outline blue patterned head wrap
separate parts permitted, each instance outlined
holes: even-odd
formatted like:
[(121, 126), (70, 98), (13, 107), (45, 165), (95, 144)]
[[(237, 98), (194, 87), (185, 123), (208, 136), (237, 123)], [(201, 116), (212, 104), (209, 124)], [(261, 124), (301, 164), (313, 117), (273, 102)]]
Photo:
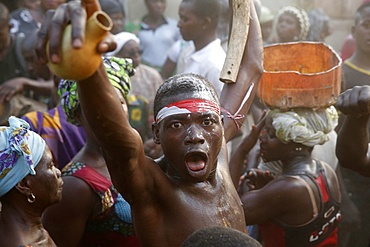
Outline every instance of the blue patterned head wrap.
[[(103, 58), (103, 61), (110, 83), (122, 93), (125, 98), (128, 93), (131, 87), (131, 83), (130, 76), (134, 75), (135, 71), (131, 59), (112, 57), (108, 58)], [(80, 126), (80, 123), (76, 117), (79, 114), (80, 104), (77, 92), (77, 85), (76, 81), (65, 80), (61, 80), (58, 87), (58, 93), (61, 99), (61, 104), (65, 113), (67, 117), (67, 121), (75, 125)]]
[(9, 119), (9, 127), (4, 126), (0, 127), (0, 197), (1, 197), (11, 190), (16, 184), (29, 174), (35, 175), (36, 173), (34, 168), (37, 166), (43, 155), (46, 145), (42, 137), (34, 132), (29, 130), (29, 124), (24, 120), (11, 116)]

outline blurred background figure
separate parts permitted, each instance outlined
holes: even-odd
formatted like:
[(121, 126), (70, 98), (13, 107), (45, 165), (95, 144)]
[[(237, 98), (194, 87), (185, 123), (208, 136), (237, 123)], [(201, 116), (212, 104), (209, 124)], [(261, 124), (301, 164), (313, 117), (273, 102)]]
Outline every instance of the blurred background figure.
[[(188, 40), (186, 41), (182, 39), (175, 42), (172, 46), (168, 51), (166, 55), (166, 60), (160, 72), (162, 77), (164, 80), (168, 78), (177, 73), (177, 63), (182, 52), (192, 46), (194, 46), (193, 40)], [(228, 0), (219, 0), (220, 6), (217, 28), (217, 38), (221, 41), (221, 46), (225, 52), (227, 52), (228, 44), (229, 32), (231, 16), (231, 12), (229, 8)], [(253, 0), (258, 17), (261, 11), (261, 4), (260, 0)]]
[(229, 1), (227, 0), (219, 0), (221, 9), (220, 15), (218, 23), (218, 31), (217, 33), (218, 37), (221, 41), (221, 45), (224, 49), (226, 53), (227, 50), (228, 42), (229, 35), (230, 21), (230, 16)]
[(224, 84), (218, 79), (225, 60), (226, 54), (217, 35), (218, 29), (218, 22), (220, 17), (221, 7), (219, 0), (207, 0), (203, 1), (187, 0), (183, 0), (180, 5), (179, 10), (179, 18), (178, 26), (184, 40), (189, 42), (189, 45), (182, 49), (177, 61), (172, 61), (178, 65), (176, 66), (177, 73), (193, 73), (204, 76), (208, 81), (212, 83), (219, 96)]
[(310, 24), (310, 28), (307, 40), (312, 41), (325, 42), (325, 38), (331, 35), (332, 31), (330, 25), (330, 19), (328, 15), (321, 9), (312, 9), (308, 14)]
[(10, 34), (9, 13), (4, 4), (0, 3), (0, 73), (0, 103), (3, 107), (3, 111), (2, 124), (6, 124), (6, 120), (10, 115), (21, 116), (29, 111), (36, 110), (46, 110), (54, 87), (52, 80), (52, 75), (47, 66), (39, 64), (34, 49), (37, 41), (37, 30), (33, 30), (26, 38), (24, 34)]
[(4, 4), (7, 8), (9, 11), (10, 12), (11, 12), (21, 7), (23, 7), (23, 0), (1, 0), (0, 2)]
[(273, 41), (273, 43), (281, 43), (302, 41), (306, 40), (309, 30), (310, 26), (308, 16), (306, 11), (302, 9), (292, 6), (285, 6), (279, 10), (276, 16), (276, 21), (275, 26), (276, 36)]
[(118, 0), (99, 0), (101, 7), (102, 10), (109, 15), (112, 20), (113, 24), (113, 26), (110, 32), (114, 34), (124, 31), (125, 27), (126, 16), (125, 15), (125, 10), (123, 4)]
[(19, 85), (17, 93), (20, 93), (26, 91), (30, 91), (29, 96), (38, 101), (47, 104), (48, 108), (55, 107), (58, 103), (58, 97), (54, 93), (56, 88), (54, 85), (53, 74), (47, 65), (39, 62), (37, 55), (35, 50), (37, 45), (37, 30), (35, 30), (27, 36), (22, 42), (22, 46), (21, 51), (26, 63), (29, 76), (28, 80), (23, 80), (23, 85)]
[(142, 63), (143, 63), (155, 68), (160, 71), (166, 59), (167, 52), (174, 43), (181, 38), (181, 36), (175, 19), (165, 16), (164, 13), (166, 8), (167, 2), (166, 0), (145, 0), (145, 4), (148, 12), (140, 19), (127, 23), (125, 30), (136, 34), (140, 40), (140, 46), (142, 50)]
[(131, 89), (128, 95), (125, 97), (128, 108), (130, 125), (137, 130), (141, 136), (143, 141), (146, 154), (153, 158), (158, 158), (162, 153), (160, 146), (154, 143), (152, 137), (151, 125), (154, 120), (153, 111), (154, 97), (159, 87), (163, 82), (162, 78), (158, 71), (151, 67), (141, 63), (141, 56), (140, 41), (136, 35), (128, 32), (122, 32), (115, 35), (117, 42), (117, 46), (116, 50), (106, 55), (122, 58), (131, 58), (133, 62), (133, 66), (135, 69), (135, 74), (131, 78)]
[[(176, 66), (180, 55), (185, 48), (190, 45), (190, 46), (193, 45), (193, 41), (186, 41), (182, 39), (177, 41), (176, 41), (168, 51), (166, 55), (167, 55), (166, 60), (164, 64), (161, 69), (160, 73), (163, 79), (164, 80), (165, 80), (174, 75), (177, 73)], [(223, 47), (225, 51), (227, 48), (226, 44), (224, 42)]]
[(269, 44), (270, 42), (269, 40), (272, 33), (274, 18), (274, 16), (271, 10), (268, 8), (264, 6), (261, 6), (261, 12), (259, 18), (261, 29), (262, 39), (265, 45)]
[[(355, 50), (356, 46), (356, 42), (352, 34), (353, 33), (351, 33), (347, 35), (340, 49), (340, 52), (342, 60), (344, 61), (351, 57)], [(362, 4), (370, 2), (370, 0), (363, 0)]]
[(23, 0), (23, 5), (11, 13), (11, 19), (10, 21), (12, 25), (11, 33), (22, 33), (27, 36), (30, 32), (40, 27), (44, 20), (45, 15), (47, 11), (55, 9), (60, 5), (66, 2), (66, 0), (40, 0), (36, 1), (32, 0)]
[(117, 47), (115, 51), (108, 54), (116, 57), (125, 58), (131, 58), (135, 69), (135, 74), (131, 78), (132, 88), (131, 86), (130, 94), (138, 94), (143, 96), (150, 102), (151, 106), (154, 100), (155, 94), (159, 87), (163, 82), (159, 72), (151, 67), (141, 63), (142, 59), (141, 58), (142, 51), (140, 48), (140, 41), (136, 35), (128, 32), (122, 32), (115, 35), (117, 42)]
[(340, 50), (342, 60), (344, 61), (351, 57), (355, 50), (356, 45), (355, 42), (354, 38), (353, 38), (352, 34), (349, 34), (345, 39), (341, 48), (341, 52)]
[(37, 0), (18, 0), (17, 3), (17, 8), (23, 8), (30, 9), (32, 10), (37, 8), (40, 2)]

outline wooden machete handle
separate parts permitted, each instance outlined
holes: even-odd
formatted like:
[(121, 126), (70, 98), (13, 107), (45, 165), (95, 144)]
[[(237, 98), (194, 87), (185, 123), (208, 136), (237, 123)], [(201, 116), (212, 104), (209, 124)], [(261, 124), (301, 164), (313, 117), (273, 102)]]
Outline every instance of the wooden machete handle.
[(223, 68), (220, 74), (220, 80), (225, 83), (235, 83), (237, 78), (240, 66), (247, 40), (249, 28), (250, 10), (250, 0), (229, 0), (230, 5), (232, 9), (232, 23), (231, 30), (229, 38), (228, 50), (226, 56)]

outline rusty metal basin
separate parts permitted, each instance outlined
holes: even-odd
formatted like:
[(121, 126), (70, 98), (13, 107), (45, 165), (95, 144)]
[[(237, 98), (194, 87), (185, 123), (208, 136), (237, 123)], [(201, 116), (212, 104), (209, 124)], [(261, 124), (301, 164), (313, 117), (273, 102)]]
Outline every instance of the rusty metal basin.
[(263, 102), (270, 108), (279, 108), (285, 110), (292, 108), (300, 107), (321, 108), (330, 106), (336, 103), (337, 98), (340, 94), (341, 76), (341, 69), (342, 61), (338, 54), (329, 46), (323, 43), (307, 42), (294, 42), (281, 44), (271, 45), (264, 48), (264, 72), (261, 78), (258, 91), (258, 95)]

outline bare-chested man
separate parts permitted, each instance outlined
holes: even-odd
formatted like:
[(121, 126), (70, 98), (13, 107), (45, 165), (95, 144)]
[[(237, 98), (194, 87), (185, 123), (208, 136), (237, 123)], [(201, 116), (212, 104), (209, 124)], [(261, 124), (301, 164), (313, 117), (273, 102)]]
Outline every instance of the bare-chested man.
[[(102, 65), (94, 74), (86, 79), (78, 82), (78, 90), (82, 108), (91, 128), (99, 141), (114, 185), (131, 205), (135, 230), (144, 246), (180, 246), (189, 235), (198, 229), (208, 226), (228, 226), (245, 232), (246, 226), (240, 199), (233, 184), (229, 173), (226, 143), (237, 132), (237, 125), (229, 118), (222, 119), (220, 102), (214, 89), (206, 79), (193, 74), (180, 74), (166, 81), (157, 92), (154, 109), (155, 122), (152, 128), (155, 142), (161, 145), (164, 156), (156, 161), (146, 156), (139, 134), (130, 126)], [(247, 92), (251, 92), (251, 96), (240, 112), (245, 113), (252, 101), (262, 70), (262, 45), (258, 20), (254, 8), (252, 7), (248, 42), (242, 63), (243, 70), (239, 72), (239, 76), (235, 84), (225, 86), (221, 96), (221, 106), (233, 114), (237, 112)], [(99, 8), (95, 0), (82, 0), (82, 5), (86, 8), (81, 8), (80, 3), (72, 1), (57, 10), (47, 30), (47, 25), (41, 29), (39, 54), (41, 59), (46, 59), (44, 46), (47, 32), (50, 43), (50, 60), (57, 64), (59, 60), (60, 35), (66, 23), (71, 22), (73, 26), (74, 43), (75, 47), (81, 46), (81, 35), (86, 17)], [(98, 51), (102, 53), (115, 48), (108, 37), (97, 46)]]

